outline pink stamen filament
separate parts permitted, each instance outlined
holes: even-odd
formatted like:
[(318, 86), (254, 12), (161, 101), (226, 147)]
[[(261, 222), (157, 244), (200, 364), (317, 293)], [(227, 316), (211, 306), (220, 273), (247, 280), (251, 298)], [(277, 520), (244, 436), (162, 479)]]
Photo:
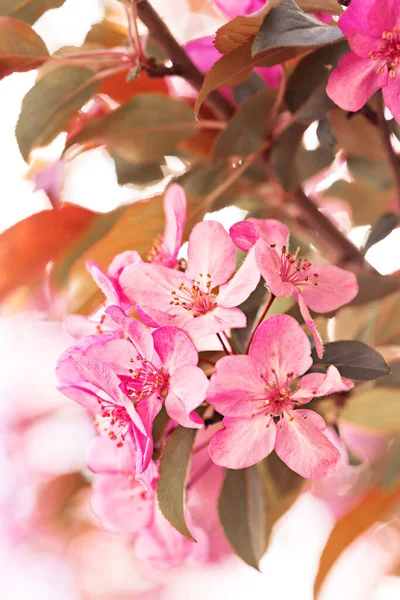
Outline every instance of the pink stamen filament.
[[(306, 259), (298, 258), (297, 257), (301, 247), (298, 247), (293, 255), (288, 252), (286, 246), (282, 246), (281, 253), (279, 274), (283, 282), (289, 282), (296, 286), (311, 284), (318, 287), (318, 283), (316, 280), (318, 277), (318, 273), (312, 273), (310, 270), (312, 266), (312, 263)], [(276, 244), (271, 244), (270, 248), (275, 248)]]
[(396, 70), (400, 65), (400, 28), (396, 28), (391, 31), (386, 31), (382, 32), (382, 42), (378, 49), (369, 53), (369, 57), (373, 60), (383, 60), (386, 65), (381, 64), (377, 70), (377, 74), (383, 73), (386, 66), (389, 72), (390, 77), (396, 77)]

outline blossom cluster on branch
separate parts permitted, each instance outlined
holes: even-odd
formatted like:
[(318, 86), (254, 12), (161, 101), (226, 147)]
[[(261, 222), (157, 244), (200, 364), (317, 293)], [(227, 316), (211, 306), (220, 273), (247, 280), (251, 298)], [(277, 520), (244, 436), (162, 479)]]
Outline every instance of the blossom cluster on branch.
[[(313, 399), (353, 389), (353, 382), (340, 376), (338, 369), (332, 364), (325, 372), (308, 372), (313, 363), (310, 342), (300, 323), (290, 316), (277, 314), (261, 321), (253, 332), (245, 354), (238, 354), (230, 337), (230, 330), (246, 327), (246, 316), (239, 307), (255, 290), (262, 274), (271, 295), (268, 309), (275, 297), (295, 296), (314, 338), (319, 357), (323, 357), (323, 347), (307, 307), (322, 312), (331, 311), (352, 300), (359, 289), (354, 273), (326, 265), (314, 265), (288, 250), (288, 229), (276, 220), (248, 220), (233, 225), (229, 234), (219, 222), (209, 220), (198, 223), (190, 233), (186, 260), (179, 255), (186, 216), (186, 200), (183, 188), (173, 183), (163, 197), (166, 220), (165, 234), (155, 241), (144, 262), (136, 251), (127, 251), (115, 258), (106, 274), (96, 263), (88, 262), (88, 269), (106, 297), (104, 310), (95, 318), (73, 317), (66, 322), (70, 333), (82, 337), (59, 358), (57, 372), (61, 391), (93, 413), (99, 434), (89, 456), (89, 466), (96, 475), (93, 490), (92, 506), (105, 527), (115, 531), (137, 533), (135, 544), (140, 555), (167, 565), (197, 553), (199, 546), (193, 545), (167, 523), (156, 501), (159, 460), (170, 437), (178, 426), (198, 430), (189, 487), (186, 519), (193, 536), (201, 539), (204, 533), (200, 525), (207, 515), (191, 524), (190, 503), (203, 476), (209, 478), (212, 465), (238, 470), (259, 463), (274, 450), (283, 462), (304, 478), (320, 479), (334, 472), (341, 454), (324, 433), (326, 425), (320, 413), (302, 407)], [(226, 354), (204, 372), (199, 366), (198, 343), (213, 336), (219, 341)], [(154, 425), (162, 410), (166, 415), (161, 435), (154, 441)], [(204, 474), (194, 472), (197, 452), (202, 453)], [(249, 252), (237, 269), (236, 246)]]

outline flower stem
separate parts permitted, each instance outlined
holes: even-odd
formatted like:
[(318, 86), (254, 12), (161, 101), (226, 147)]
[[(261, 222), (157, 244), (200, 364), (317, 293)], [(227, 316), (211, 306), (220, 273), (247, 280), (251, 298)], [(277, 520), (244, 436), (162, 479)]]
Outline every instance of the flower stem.
[(384, 111), (385, 106), (382, 93), (380, 91), (380, 98), (378, 110), (378, 124), (381, 135), (382, 142), (390, 165), (391, 167), (397, 191), (397, 205), (400, 210), (400, 162), (398, 157), (394, 150), (391, 140), (391, 136), (386, 119), (385, 120)]
[(226, 346), (222, 337), (220, 333), (218, 333), (216, 334), (224, 351), (227, 355), (230, 355), (231, 353), (227, 347)]
[[(137, 14), (141, 20), (146, 26), (150, 33), (158, 42), (171, 60), (174, 66), (179, 69), (179, 74), (190, 84), (197, 90), (201, 89), (204, 80), (204, 76), (197, 68), (189, 58), (184, 50), (171, 33), (165, 23), (147, 0), (137, 0), (136, 5)], [(230, 118), (234, 112), (234, 108), (231, 103), (222, 96), (219, 92), (215, 91), (208, 96), (206, 103), (213, 112), (218, 118), (226, 120)]]
[(254, 338), (255, 333), (260, 324), (262, 323), (274, 301), (276, 297), (275, 295), (271, 293), (268, 303), (261, 316), (258, 322), (254, 328), (252, 332), (251, 336), (246, 349), (246, 354), (247, 354)]

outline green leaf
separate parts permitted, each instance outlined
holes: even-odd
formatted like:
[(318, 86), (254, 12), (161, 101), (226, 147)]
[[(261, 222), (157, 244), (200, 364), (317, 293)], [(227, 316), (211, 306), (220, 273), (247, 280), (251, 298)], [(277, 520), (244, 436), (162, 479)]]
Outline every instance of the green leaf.
[(398, 390), (391, 388), (377, 387), (372, 390), (351, 394), (346, 406), (342, 409), (340, 415), (343, 420), (365, 427), (384, 432), (400, 432), (400, 396)]
[(357, 296), (344, 308), (364, 305), (373, 301), (378, 300), (394, 292), (398, 287), (398, 283), (389, 276), (384, 276), (361, 272), (356, 273), (359, 290)]
[(283, 188), (287, 191), (291, 191), (295, 189), (300, 182), (300, 174), (296, 162), (298, 152), (301, 146), (302, 138), (307, 126), (303, 124), (293, 123), (281, 134), (273, 146), (271, 153), (271, 164), (274, 168), (277, 176)]
[(14, 72), (22, 72), (37, 68), (47, 60), (49, 53), (44, 42), (38, 34), (27, 24), (19, 20), (9, 17), (0, 17), (0, 80)]
[(21, 154), (27, 162), (31, 152), (34, 148), (47, 145), (61, 132), (65, 129), (71, 118), (97, 91), (100, 83), (96, 80), (96, 73), (85, 67), (63, 66), (52, 70), (40, 79), (36, 83), (23, 99), (21, 112), (16, 127), (16, 135)]
[(272, 9), (265, 17), (258, 33), (253, 43), (252, 51), (253, 55), (283, 47), (294, 47), (311, 48), (317, 46), (322, 46), (333, 43), (343, 38), (343, 34), (339, 28), (326, 25), (314, 17), (303, 12), (293, 0), (285, 0), (282, 4)]
[(137, 186), (144, 187), (159, 182), (165, 177), (161, 165), (161, 161), (145, 164), (139, 164), (127, 160), (116, 153), (111, 153), (112, 157), (114, 161), (116, 170), (117, 178), (119, 185), (123, 185), (131, 183)]
[(386, 161), (386, 155), (378, 128), (361, 114), (357, 113), (348, 114), (340, 109), (331, 110), (330, 117), (330, 121), (338, 142), (338, 146), (350, 154), (370, 159)]
[(249, 77), (246, 81), (234, 87), (232, 90), (235, 102), (239, 105), (241, 104), (256, 94), (265, 90), (266, 87), (265, 82), (261, 76), (255, 72), (252, 72)]
[(333, 148), (320, 147), (315, 150), (307, 150), (301, 146), (298, 152), (297, 161), (298, 174), (300, 183), (304, 181), (330, 166), (335, 158), (335, 154), (332, 149)]
[(66, 1), (64, 0), (0, 0), (0, 15), (5, 16), (13, 17), (32, 25), (34, 23), (47, 11), (51, 9), (58, 8)]
[(398, 486), (400, 478), (400, 439), (398, 436), (392, 441), (387, 454), (382, 461), (378, 460), (379, 466), (381, 487), (386, 491), (393, 491)]
[(223, 486), (219, 500), (219, 517), (226, 536), (235, 553), (248, 564), (256, 569), (259, 569), (259, 563), (267, 547), (266, 524), (266, 508), (259, 468), (255, 465), (246, 469), (236, 470), (227, 469)]
[(251, 97), (240, 105), (234, 116), (219, 136), (216, 141), (213, 148), (213, 154), (214, 160), (225, 157), (232, 156), (245, 156), (259, 150), (264, 142), (266, 137), (272, 129), (275, 121), (276, 115), (273, 110), (276, 102), (277, 94), (275, 90), (268, 89)]
[(375, 223), (382, 211), (389, 207), (393, 199), (393, 193), (391, 189), (385, 190), (378, 190), (370, 185), (365, 180), (356, 180), (349, 182), (340, 179), (327, 189), (323, 196), (327, 198), (338, 197), (347, 201), (350, 205), (352, 210), (353, 222), (355, 226)]
[(391, 369), (391, 373), (379, 379), (376, 383), (376, 387), (385, 387), (389, 388), (394, 387), (400, 387), (400, 362), (397, 361), (390, 364)]
[(390, 372), (390, 368), (380, 353), (364, 343), (352, 340), (339, 341), (332, 342), (325, 345), (322, 359), (318, 358), (314, 350), (312, 355), (314, 362), (314, 366), (321, 365), (327, 366), (335, 364), (342, 376), (357, 380), (364, 381), (373, 380), (383, 376)]
[(92, 142), (107, 145), (109, 149), (116, 152), (126, 159), (139, 163), (149, 163), (163, 158), (165, 154), (172, 152), (180, 141), (190, 136), (197, 127), (192, 109), (185, 103), (160, 94), (138, 94), (130, 101), (107, 115), (87, 123), (79, 133), (72, 139), (70, 144)]
[(373, 328), (373, 335), (374, 343), (379, 344), (385, 344), (398, 345), (400, 342), (400, 293), (399, 291), (387, 296), (381, 303)]
[(185, 519), (185, 488), (189, 470), (192, 450), (196, 433), (196, 429), (190, 429), (179, 426), (171, 435), (167, 442), (160, 465), (160, 478), (157, 485), (157, 496), (159, 507), (164, 516), (174, 528), (184, 536), (190, 540), (195, 541), (188, 528)]
[(341, 40), (340, 42), (321, 48), (303, 58), (298, 64), (289, 78), (286, 89), (285, 95), (285, 99), (287, 106), (291, 112), (295, 114), (295, 121), (302, 123), (309, 124), (316, 120), (322, 119), (334, 104), (327, 95), (325, 89), (331, 69), (336, 67), (341, 56), (346, 53), (349, 49), (347, 42)]
[(396, 228), (399, 223), (399, 216), (395, 213), (391, 212), (387, 212), (382, 214), (372, 228), (365, 243), (363, 247), (363, 253), (365, 254), (371, 247), (384, 239)]
[(322, 147), (332, 149), (336, 147), (337, 141), (336, 135), (335, 135), (329, 120), (327, 116), (319, 121), (316, 133), (319, 141)]
[(375, 188), (382, 190), (390, 190), (393, 186), (393, 176), (392, 171), (387, 161), (371, 159), (362, 156), (354, 155), (349, 153), (346, 158), (348, 167), (352, 176), (356, 179), (361, 179)]

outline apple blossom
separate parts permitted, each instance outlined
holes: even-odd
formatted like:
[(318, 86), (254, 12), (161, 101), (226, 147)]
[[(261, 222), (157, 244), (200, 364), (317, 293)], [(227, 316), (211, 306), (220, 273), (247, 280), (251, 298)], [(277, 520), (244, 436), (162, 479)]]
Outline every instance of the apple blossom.
[(106, 309), (106, 314), (115, 325), (117, 331), (85, 337), (62, 355), (58, 362), (57, 372), (60, 383), (60, 390), (98, 416), (97, 421), (99, 428), (105, 429), (112, 440), (128, 454), (128, 460), (135, 452), (136, 460), (136, 473), (140, 475), (148, 468), (153, 451), (152, 424), (164, 402), (168, 415), (183, 426), (198, 428), (202, 426), (202, 420), (193, 410), (204, 401), (208, 381), (202, 370), (197, 367), (198, 355), (193, 344), (185, 332), (174, 327), (163, 327), (151, 333), (145, 325), (127, 317), (120, 307), (113, 306)]
[(336, 367), (330, 366), (327, 373), (312, 373), (300, 378), (294, 388), (294, 381), (309, 369), (312, 363), (310, 342), (300, 326), (293, 318), (287, 315), (277, 315), (269, 318), (258, 327), (247, 356), (227, 356), (218, 361), (207, 395), (208, 401), (224, 416), (222, 429), (213, 436), (210, 443), (210, 453), (214, 463), (233, 469), (240, 469), (258, 463), (275, 449), (276, 453), (290, 468), (306, 478), (317, 479), (327, 476), (334, 471), (341, 455), (324, 434), (325, 424), (323, 418), (314, 411), (299, 408), (313, 398), (351, 389), (354, 384), (348, 380), (342, 380)]
[(292, 255), (289, 251), (289, 231), (285, 225), (275, 219), (259, 220), (252, 219), (233, 225), (230, 230), (232, 237), (238, 247), (246, 251), (254, 246), (257, 264), (269, 290), (274, 296), (281, 297), (293, 296), (298, 304), (302, 315), (313, 336), (318, 356), (321, 358), (323, 353), (322, 343), (308, 308), (314, 311), (322, 313), (330, 312), (351, 301), (358, 294), (358, 286), (356, 276), (352, 273), (335, 266), (327, 265), (315, 265), (306, 259), (298, 258), (299, 247)]
[(243, 312), (236, 307), (246, 299), (258, 284), (259, 275), (254, 256), (251, 251), (235, 275), (236, 260), (235, 247), (230, 237), (221, 224), (214, 221), (206, 221), (197, 224), (190, 233), (188, 249), (188, 264), (185, 273), (163, 266), (144, 264), (131, 265), (122, 272), (121, 281), (123, 291), (137, 306), (138, 312), (144, 322), (153, 327), (168, 325), (172, 325), (182, 328), (191, 335), (202, 336), (220, 332), (232, 328), (246, 327), (246, 318)]
[(347, 38), (350, 46), (350, 51), (341, 58), (337, 68), (330, 76), (326, 90), (329, 97), (340, 107), (349, 111), (358, 111), (376, 91), (382, 89), (384, 101), (396, 120), (400, 122), (399, 84), (400, 66), (400, 6), (397, 0), (353, 0), (340, 17), (338, 24), (344, 34)]

